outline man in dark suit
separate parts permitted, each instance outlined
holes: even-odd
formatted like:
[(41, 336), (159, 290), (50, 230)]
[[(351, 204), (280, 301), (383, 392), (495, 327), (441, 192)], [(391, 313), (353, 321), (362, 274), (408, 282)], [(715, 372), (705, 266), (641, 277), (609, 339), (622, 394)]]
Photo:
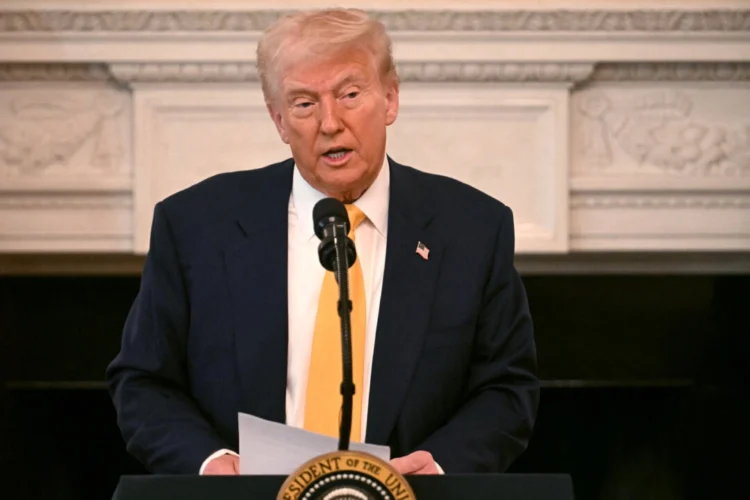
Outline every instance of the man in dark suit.
[(348, 209), (359, 257), (350, 270), (355, 384), (353, 439), (391, 446), (394, 465), (402, 474), (503, 471), (524, 451), (532, 431), (539, 395), (532, 323), (522, 283), (514, 267), (514, 230), (511, 210), (500, 202), (460, 182), (398, 164), (385, 154), (386, 129), (398, 116), (398, 80), (384, 27), (357, 10), (293, 14), (266, 31), (258, 47), (258, 68), (269, 112), (283, 141), (290, 146), (293, 158), (264, 168), (215, 176), (157, 203), (140, 291), (126, 322), (120, 353), (107, 369), (107, 378), (128, 450), (150, 470), (162, 473), (237, 474), (238, 411), (335, 436), (339, 410), (340, 338), (335, 322), (334, 280), (318, 263), (311, 208), (323, 197), (339, 198)]

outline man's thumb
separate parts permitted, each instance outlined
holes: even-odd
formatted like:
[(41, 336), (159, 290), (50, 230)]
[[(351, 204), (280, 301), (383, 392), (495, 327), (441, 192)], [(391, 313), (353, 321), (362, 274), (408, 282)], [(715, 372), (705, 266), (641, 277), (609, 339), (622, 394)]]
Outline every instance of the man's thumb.
[(411, 472), (418, 470), (430, 463), (431, 459), (430, 453), (423, 451), (417, 451), (406, 456), (397, 459), (403, 470)]

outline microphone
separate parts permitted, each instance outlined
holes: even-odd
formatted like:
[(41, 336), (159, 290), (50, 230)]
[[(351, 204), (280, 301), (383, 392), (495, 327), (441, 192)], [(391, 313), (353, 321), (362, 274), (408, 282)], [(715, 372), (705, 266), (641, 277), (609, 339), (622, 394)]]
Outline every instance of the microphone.
[(354, 243), (348, 236), (350, 223), (345, 206), (340, 201), (333, 198), (324, 198), (313, 207), (313, 221), (315, 233), (321, 241), (318, 247), (319, 261), (324, 268), (333, 272), (339, 287), (339, 298), (337, 306), (341, 326), (343, 378), (340, 388), (342, 399), (342, 408), (339, 432), (339, 450), (348, 450), (350, 441), (353, 398), (355, 390), (352, 373), (352, 357), (350, 313), (352, 308), (348, 288), (348, 270), (356, 261), (356, 252)]
[(340, 201), (333, 198), (324, 198), (313, 207), (313, 220), (315, 233), (321, 242), (318, 248), (319, 259), (322, 266), (326, 269), (335, 273), (338, 282), (339, 277), (336, 271), (336, 256), (335, 251), (336, 237), (345, 241), (346, 255), (349, 267), (354, 264), (356, 257), (356, 251), (353, 241), (347, 237), (350, 228), (350, 223), (345, 206)]

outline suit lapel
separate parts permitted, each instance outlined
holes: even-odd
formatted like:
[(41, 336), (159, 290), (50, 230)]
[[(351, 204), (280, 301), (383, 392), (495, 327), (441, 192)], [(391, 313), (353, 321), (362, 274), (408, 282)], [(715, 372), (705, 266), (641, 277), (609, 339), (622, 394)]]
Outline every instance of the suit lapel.
[(237, 238), (225, 251), (225, 262), (234, 319), (235, 347), (243, 397), (241, 410), (266, 419), (284, 423), (285, 419), (288, 338), (287, 251), (288, 229), (288, 206), (291, 189), (293, 163), (288, 162), (279, 167), (269, 169), (266, 175), (273, 178), (257, 179), (257, 185), (279, 187), (268, 191), (249, 189), (247, 202), (238, 219)]
[[(428, 323), (443, 250), (441, 243), (428, 231), (432, 215), (417, 183), (411, 179), (412, 173), (403, 167), (391, 162), (391, 178), (385, 270), (372, 367), (367, 432), (367, 442), (385, 444), (388, 439), (407, 394), (411, 379), (421, 351)], [(416, 251), (419, 242), (424, 243), (429, 249), (428, 259), (423, 259)]]

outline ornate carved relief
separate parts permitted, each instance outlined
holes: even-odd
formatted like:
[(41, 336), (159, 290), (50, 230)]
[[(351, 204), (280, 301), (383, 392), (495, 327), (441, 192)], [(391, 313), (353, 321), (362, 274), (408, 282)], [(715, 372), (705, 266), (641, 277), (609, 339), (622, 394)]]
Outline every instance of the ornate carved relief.
[[(743, 32), (750, 30), (750, 10), (704, 10), (700, 11), (650, 10), (625, 11), (617, 10), (552, 10), (440, 11), (393, 10), (371, 12), (392, 31), (499, 31), (630, 32), (695, 32), (718, 31)], [(263, 30), (286, 11), (278, 10), (236, 11), (157, 11), (149, 12), (140, 10), (92, 11), (28, 11), (0, 11), (0, 32), (39, 32), (62, 31), (87, 32), (152, 32), (221, 31), (242, 32)]]
[(82, 91), (72, 92), (38, 89), (0, 93), (0, 171), (0, 175), (30, 175), (42, 173), (53, 166), (69, 167), (74, 157), (80, 154), (86, 155), (81, 162), (85, 171), (105, 173), (115, 171), (119, 173), (127, 166), (125, 160), (128, 146), (124, 141), (123, 132), (119, 122), (125, 106), (125, 97), (115, 90)]
[(750, 174), (750, 119), (733, 124), (729, 117), (716, 122), (694, 115), (694, 100), (688, 93), (670, 90), (641, 92), (630, 98), (617, 99), (603, 90), (595, 89), (583, 93), (576, 101), (574, 112), (578, 115), (580, 126), (577, 137), (579, 161), (576, 170), (592, 171), (612, 169), (620, 170), (625, 167), (615, 164), (614, 149), (624, 152), (641, 170), (647, 167), (669, 174), (736, 176)]

